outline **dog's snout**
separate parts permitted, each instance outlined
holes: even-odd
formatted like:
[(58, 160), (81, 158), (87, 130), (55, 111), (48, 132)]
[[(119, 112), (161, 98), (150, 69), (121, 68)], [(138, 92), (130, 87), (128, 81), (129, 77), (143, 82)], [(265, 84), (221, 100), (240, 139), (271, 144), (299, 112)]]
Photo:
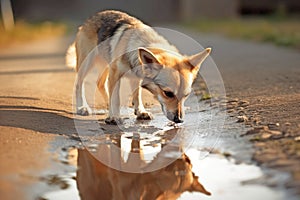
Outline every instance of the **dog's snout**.
[(175, 115), (173, 121), (176, 123), (182, 123), (183, 122), (182, 118), (177, 115)]

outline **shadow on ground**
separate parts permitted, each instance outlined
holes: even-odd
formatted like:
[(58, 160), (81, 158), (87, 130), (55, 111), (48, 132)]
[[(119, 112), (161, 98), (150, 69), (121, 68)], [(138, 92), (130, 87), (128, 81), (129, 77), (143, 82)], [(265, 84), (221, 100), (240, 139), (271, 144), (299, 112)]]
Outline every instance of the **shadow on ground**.
[(74, 123), (73, 118), (68, 117), (62, 115), (56, 112), (68, 114), (73, 114), (63, 110), (42, 108), (38, 107), (30, 106), (0, 106), (0, 126), (6, 126), (11, 127), (22, 128), (39, 132), (46, 133), (65, 135), (69, 135), (76, 134), (76, 131)]

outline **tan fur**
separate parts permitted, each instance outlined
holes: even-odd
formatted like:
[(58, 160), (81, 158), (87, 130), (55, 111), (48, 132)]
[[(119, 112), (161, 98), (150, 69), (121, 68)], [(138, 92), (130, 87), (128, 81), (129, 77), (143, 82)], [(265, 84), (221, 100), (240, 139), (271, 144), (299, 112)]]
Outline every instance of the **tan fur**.
[[(94, 64), (99, 67), (99, 72), (97, 85), (100, 92), (108, 101), (109, 107), (109, 115), (106, 121), (108, 123), (115, 124), (121, 122), (120, 117), (120, 96), (119, 98), (120, 79), (129, 72), (137, 78), (131, 85), (137, 84), (140, 86), (133, 94), (134, 109), (138, 119), (152, 119), (152, 114), (146, 111), (141, 101), (141, 86), (152, 92), (162, 106), (162, 109), (167, 118), (177, 123), (182, 121), (184, 111), (182, 107), (185, 99), (191, 91), (191, 85), (197, 74), (201, 64), (205, 58), (209, 55), (211, 49), (206, 49), (198, 54), (191, 56), (184, 56), (179, 53), (177, 49), (150, 27), (144, 24), (139, 20), (128, 15), (117, 11), (104, 11), (97, 14), (88, 19), (84, 25), (79, 29), (75, 40), (76, 56), (68, 54), (67, 59), (69, 63), (72, 56), (77, 59), (76, 66), (77, 75), (76, 90), (77, 113), (81, 115), (87, 115), (93, 113), (86, 101), (84, 91), (84, 79)], [(175, 96), (171, 98), (166, 96), (166, 92)], [(106, 82), (108, 91), (104, 91)]]

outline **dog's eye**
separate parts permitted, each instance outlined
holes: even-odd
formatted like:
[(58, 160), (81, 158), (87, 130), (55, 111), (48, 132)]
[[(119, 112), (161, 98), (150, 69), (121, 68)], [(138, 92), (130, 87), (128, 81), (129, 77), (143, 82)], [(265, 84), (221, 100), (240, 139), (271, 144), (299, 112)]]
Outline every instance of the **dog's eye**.
[(168, 91), (164, 91), (165, 96), (169, 97), (170, 98), (174, 98), (174, 96), (175, 96), (173, 92)]

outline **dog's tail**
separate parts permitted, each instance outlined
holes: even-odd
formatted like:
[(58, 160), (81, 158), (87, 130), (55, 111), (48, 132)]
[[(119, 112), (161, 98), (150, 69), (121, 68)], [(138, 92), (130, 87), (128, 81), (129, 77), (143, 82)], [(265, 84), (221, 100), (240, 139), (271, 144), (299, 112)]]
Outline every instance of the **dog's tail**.
[(72, 68), (75, 70), (76, 70), (76, 66), (77, 62), (76, 53), (75, 42), (73, 42), (69, 47), (67, 51), (65, 59), (66, 65), (67, 67)]

